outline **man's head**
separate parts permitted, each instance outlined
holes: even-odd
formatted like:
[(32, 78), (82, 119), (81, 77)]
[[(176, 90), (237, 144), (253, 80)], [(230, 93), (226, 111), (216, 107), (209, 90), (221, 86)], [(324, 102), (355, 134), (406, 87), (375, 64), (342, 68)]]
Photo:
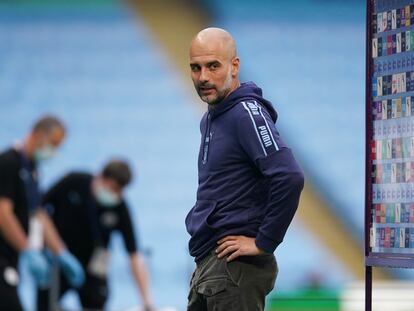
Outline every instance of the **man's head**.
[(55, 117), (50, 115), (46, 115), (41, 118), (34, 124), (26, 142), (26, 151), (29, 157), (33, 158), (37, 162), (49, 159), (51, 157), (55, 154), (56, 150), (60, 145), (64, 139), (66, 130), (61, 120)]
[(215, 105), (219, 103), (224, 99), (239, 86), (238, 76), (240, 61), (237, 55), (236, 44), (233, 38), (227, 31), (219, 28), (206, 28), (198, 33), (192, 40), (190, 50), (190, 60), (191, 76), (197, 92), (202, 100), (210, 105)]
[(111, 207), (115, 206), (120, 203), (122, 196), (123, 190), (130, 182), (132, 178), (132, 174), (129, 165), (125, 161), (119, 160), (111, 160), (106, 164), (101, 172), (95, 179), (93, 187), (94, 192), (96, 198), (101, 205), (105, 207)]

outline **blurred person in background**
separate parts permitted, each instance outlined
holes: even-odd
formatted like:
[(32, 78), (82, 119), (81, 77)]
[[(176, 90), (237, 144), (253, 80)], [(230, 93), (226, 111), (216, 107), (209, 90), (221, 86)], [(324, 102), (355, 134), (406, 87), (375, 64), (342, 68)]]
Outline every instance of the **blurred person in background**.
[[(45, 195), (43, 199), (43, 204), (49, 211), (59, 233), (71, 252), (79, 259), (86, 272), (86, 280), (83, 286), (78, 289), (74, 288), (64, 278), (60, 277), (60, 287), (59, 297), (63, 296), (66, 291), (73, 289), (77, 291), (82, 306), (87, 309), (102, 310), (109, 296), (107, 274), (109, 252), (108, 248), (111, 235), (114, 231), (119, 231), (122, 235), (125, 247), (129, 255), (130, 267), (135, 281), (140, 291), (145, 310), (153, 310), (149, 289), (148, 274), (143, 258), (138, 250), (133, 227), (128, 209), (127, 203), (123, 197), (123, 191), (130, 182), (132, 177), (131, 170), (126, 162), (119, 160), (112, 160), (106, 164), (100, 174), (94, 175), (84, 172), (74, 172), (70, 173), (57, 182)], [(39, 311), (46, 311), (51, 290), (39, 288), (37, 304)]]
[(191, 76), (200, 98), (208, 104), (208, 110), (203, 116), (200, 126), (202, 138), (198, 161), (199, 182), (196, 203), (187, 216), (186, 226), (190, 236), (189, 249), (197, 264), (191, 281), (188, 308), (192, 311), (254, 311), (264, 310), (265, 298), (274, 286), (278, 270), (273, 252), (282, 241), (296, 211), (304, 182), (303, 173), (290, 150), (282, 140), (275, 126), (277, 114), (271, 103), (262, 97), (262, 90), (252, 82), (240, 83), (238, 77), (240, 62), (237, 54), (235, 41), (227, 31), (217, 28), (207, 28), (198, 33), (192, 41), (190, 49), (190, 60)]
[(37, 283), (42, 286), (46, 285), (49, 281), (50, 273), (50, 266), (47, 259), (40, 250), (40, 244), (36, 249), (28, 240), (44, 240), (45, 244), (57, 257), (57, 261), (61, 267), (68, 282), (75, 286), (80, 286), (84, 279), (84, 272), (79, 262), (68, 251), (56, 231), (46, 212), (40, 208), (40, 195), (38, 185), (38, 177), (37, 166), (44, 161), (52, 157), (64, 138), (65, 134), (65, 128), (60, 120), (52, 116), (45, 116), (38, 120), (27, 137), (21, 142), (0, 154), (0, 310), (11, 311), (23, 309), (18, 296), (17, 289), (19, 282), (19, 275), (17, 268), (19, 255), (28, 266), (29, 270)]

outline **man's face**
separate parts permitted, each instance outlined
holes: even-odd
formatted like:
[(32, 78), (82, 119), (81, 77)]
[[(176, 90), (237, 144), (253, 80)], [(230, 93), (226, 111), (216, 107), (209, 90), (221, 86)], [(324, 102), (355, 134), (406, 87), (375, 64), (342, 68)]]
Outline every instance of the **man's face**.
[(33, 133), (35, 150), (34, 148), (33, 158), (37, 162), (42, 162), (49, 159), (55, 155), (57, 149), (61, 144), (65, 136), (65, 132), (62, 128), (57, 128), (47, 133), (41, 131)]
[(50, 146), (54, 148), (55, 149), (57, 149), (63, 141), (65, 136), (65, 134), (64, 130), (60, 128), (56, 128), (49, 133), (45, 133), (41, 132), (35, 133), (35, 139), (36, 145), (39, 149), (46, 146)]
[(98, 183), (112, 193), (117, 197), (120, 198), (122, 195), (123, 190), (122, 188), (114, 179), (110, 178), (106, 178), (102, 176), (99, 176), (98, 181)]
[(121, 202), (122, 192), (122, 188), (115, 180), (101, 176), (97, 176), (93, 184), (92, 189), (95, 195), (96, 200), (102, 206), (107, 208), (111, 208), (116, 206)]
[(197, 43), (193, 43), (190, 50), (190, 60), (191, 76), (196, 90), (201, 99), (210, 105), (215, 105), (222, 101), (230, 92), (234, 86), (234, 80), (237, 76), (238, 68), (238, 57), (230, 58), (227, 52), (222, 47), (212, 44), (208, 46), (204, 44)]

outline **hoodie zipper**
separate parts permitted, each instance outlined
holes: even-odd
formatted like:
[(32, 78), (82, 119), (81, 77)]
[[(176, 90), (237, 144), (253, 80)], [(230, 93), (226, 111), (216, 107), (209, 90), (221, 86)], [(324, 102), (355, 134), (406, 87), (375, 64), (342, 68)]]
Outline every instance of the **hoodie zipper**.
[(209, 112), (207, 118), (206, 130), (204, 138), (203, 151), (203, 156), (202, 163), (205, 164), (207, 163), (208, 159), (209, 146), (211, 139), (210, 129), (211, 123), (211, 116)]

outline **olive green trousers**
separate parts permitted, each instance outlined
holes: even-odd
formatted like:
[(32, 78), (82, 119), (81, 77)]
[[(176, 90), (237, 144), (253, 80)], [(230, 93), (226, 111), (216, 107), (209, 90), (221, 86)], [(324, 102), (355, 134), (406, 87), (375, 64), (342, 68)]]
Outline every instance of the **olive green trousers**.
[(278, 270), (277, 264), (273, 254), (266, 254), (255, 256), (243, 256), (227, 263), (226, 258), (218, 259), (215, 253), (213, 252), (198, 263), (191, 280), (187, 311), (263, 311), (265, 306), (265, 296), (272, 290), (274, 286)]

